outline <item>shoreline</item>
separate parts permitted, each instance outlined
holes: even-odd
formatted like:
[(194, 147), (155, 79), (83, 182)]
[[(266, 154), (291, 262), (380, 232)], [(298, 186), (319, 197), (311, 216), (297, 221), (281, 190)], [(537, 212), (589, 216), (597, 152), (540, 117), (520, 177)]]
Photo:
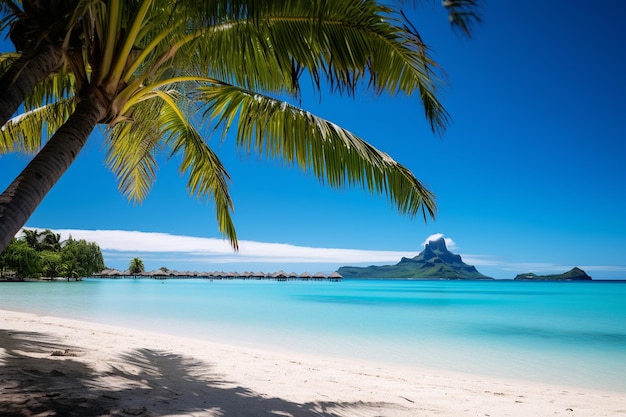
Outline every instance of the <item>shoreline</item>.
[(553, 385), (428, 369), (286, 351), (273, 351), (155, 333), (56, 317), (0, 310), (0, 415), (28, 416), (55, 409), (59, 415), (94, 416), (106, 415), (167, 416), (185, 415), (204, 416), (373, 416), (525, 416), (533, 415), (578, 416), (626, 415), (626, 393)]

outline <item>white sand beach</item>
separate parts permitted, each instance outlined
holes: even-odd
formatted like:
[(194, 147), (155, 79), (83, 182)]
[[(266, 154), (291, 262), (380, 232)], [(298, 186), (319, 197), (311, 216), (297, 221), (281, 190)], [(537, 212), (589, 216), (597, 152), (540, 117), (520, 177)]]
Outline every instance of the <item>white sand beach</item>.
[(0, 415), (5, 416), (266, 416), (320, 417), (429, 416), (626, 416), (626, 393), (593, 390), (495, 378), (329, 357), (322, 357), (296, 352), (277, 352), (176, 337), (66, 319), (0, 310)]

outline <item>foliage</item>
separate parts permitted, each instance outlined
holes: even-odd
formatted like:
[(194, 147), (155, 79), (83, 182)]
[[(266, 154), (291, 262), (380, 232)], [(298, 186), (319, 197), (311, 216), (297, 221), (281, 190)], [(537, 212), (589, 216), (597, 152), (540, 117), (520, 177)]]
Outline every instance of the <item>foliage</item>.
[[(38, 159), (52, 170), (49, 154), (44, 152), (51, 143), (65, 143), (75, 120), (88, 120), (79, 112), (92, 109), (94, 121), (80, 130), (80, 139), (62, 154), (73, 156), (48, 176), (42, 187), (52, 187), (81, 149), (96, 124), (106, 124), (107, 164), (117, 177), (120, 191), (131, 200), (143, 201), (155, 180), (158, 152), (165, 150), (180, 162), (180, 170), (187, 175), (189, 194), (214, 201), (218, 228), (237, 250), (237, 238), (231, 215), (233, 207), (228, 188), (229, 175), (208, 143), (212, 132), (235, 133), (238, 147), (268, 158), (279, 158), (315, 175), (322, 182), (336, 188), (355, 186), (386, 196), (401, 213), (433, 218), (436, 210), (433, 194), (405, 167), (347, 130), (301, 109), (300, 81), (310, 80), (316, 93), (328, 88), (335, 93), (353, 95), (362, 88), (376, 94), (403, 94), (416, 97), (433, 131), (444, 131), (449, 117), (438, 97), (444, 85), (442, 74), (424, 42), (403, 11), (405, 0), (388, 7), (387, 2), (372, 0), (294, 1), (272, 0), (178, 0), (172, 4), (156, 0), (75, 2), (55, 0), (54, 7), (20, 8), (16, 1), (3, 25), (18, 29), (28, 22), (29, 32), (10, 32), (17, 47), (62, 39), (66, 44), (59, 67), (25, 99), (24, 112), (0, 128), (0, 152), (38, 150), (49, 139)], [(478, 0), (444, 1), (452, 23), (463, 32), (469, 33), (470, 23), (480, 19), (474, 11)], [(31, 214), (38, 203), (34, 197), (28, 211), (10, 206), (15, 197), (9, 186), (0, 207)], [(23, 176), (34, 182), (39, 176), (26, 168)], [(47, 23), (47, 15), (58, 16), (54, 24)]]
[(50, 278), (58, 277), (63, 276), (63, 271), (65, 270), (61, 253), (47, 250), (40, 252), (42, 268), (42, 276)]
[(71, 236), (64, 244), (61, 250), (61, 257), (65, 269), (63, 276), (75, 278), (89, 276), (104, 269), (104, 263), (102, 254), (99, 247), (96, 243), (83, 240), (74, 240)]
[(129, 266), (129, 273), (132, 275), (137, 275), (141, 273), (145, 270), (143, 262), (140, 258), (135, 257), (130, 261)]
[(28, 242), (24, 240), (13, 239), (9, 246), (4, 250), (0, 256), (0, 271), (5, 272), (12, 271), (14, 276), (20, 279), (39, 276), (41, 272), (41, 260), (37, 251), (29, 246)]
[(61, 241), (60, 234), (54, 234), (51, 230), (47, 229), (42, 232), (36, 229), (23, 229), (23, 238), (31, 248), (39, 252), (44, 251), (59, 252), (61, 249)]
[(83, 240), (76, 240), (71, 237), (66, 241), (61, 242), (60, 235), (47, 230), (41, 232), (35, 229), (23, 229), (22, 238), (14, 238), (9, 245), (0, 255), (0, 276), (14, 276), (21, 279), (25, 278), (46, 277), (58, 277), (79, 278), (91, 275), (104, 269), (104, 262), (100, 248), (96, 243)]
[(584, 271), (577, 267), (575, 267), (570, 270), (564, 273), (559, 274), (537, 275), (533, 273), (519, 274), (513, 279), (515, 280), (530, 281), (534, 280), (541, 281), (571, 281), (588, 280), (592, 280), (591, 276), (590, 276)]

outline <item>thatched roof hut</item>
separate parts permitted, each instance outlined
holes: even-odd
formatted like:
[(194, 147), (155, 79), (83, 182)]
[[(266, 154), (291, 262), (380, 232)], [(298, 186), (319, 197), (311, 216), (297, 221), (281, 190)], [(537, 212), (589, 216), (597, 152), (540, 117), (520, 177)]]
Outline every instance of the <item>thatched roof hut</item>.
[(281, 279), (285, 279), (289, 276), (288, 275), (284, 270), (280, 270), (272, 274), (271, 275), (272, 278)]
[(328, 278), (333, 281), (338, 281), (342, 279), (342, 276), (336, 271), (332, 273), (331, 273)]

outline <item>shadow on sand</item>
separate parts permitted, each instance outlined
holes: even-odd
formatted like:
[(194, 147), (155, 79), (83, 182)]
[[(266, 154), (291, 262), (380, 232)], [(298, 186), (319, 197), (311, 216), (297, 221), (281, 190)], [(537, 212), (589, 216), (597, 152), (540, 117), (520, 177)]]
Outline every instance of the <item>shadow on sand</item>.
[(331, 417), (368, 414), (366, 410), (381, 409), (386, 404), (361, 402), (351, 403), (325, 402), (297, 403), (278, 398), (269, 398), (226, 380), (210, 370), (212, 365), (179, 355), (147, 349), (130, 351), (121, 357), (112, 358), (107, 370), (97, 372), (79, 357), (85, 352), (40, 333), (0, 330), (0, 411), (0, 415), (7, 417), (44, 416), (131, 416), (200, 415), (225, 417), (258, 416)]

